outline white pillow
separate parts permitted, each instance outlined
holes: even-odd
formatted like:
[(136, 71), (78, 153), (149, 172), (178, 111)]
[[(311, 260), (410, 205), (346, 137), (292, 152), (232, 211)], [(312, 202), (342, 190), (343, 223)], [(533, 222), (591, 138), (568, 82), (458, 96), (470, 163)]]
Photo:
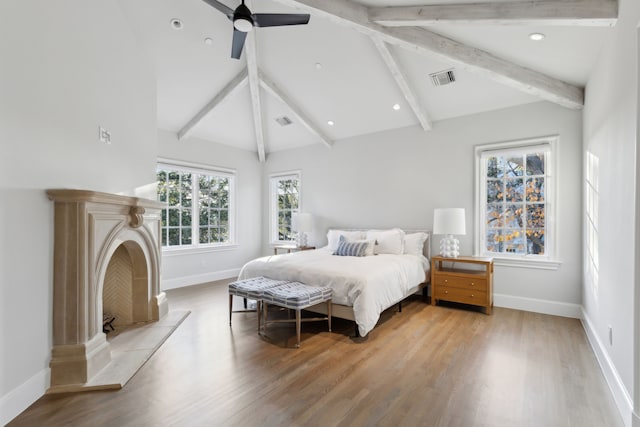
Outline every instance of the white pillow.
[(365, 231), (354, 231), (336, 230), (332, 229), (327, 232), (328, 247), (333, 253), (337, 249), (339, 242), (340, 236), (344, 235), (346, 239), (350, 241), (359, 240), (363, 240), (365, 237)]
[(404, 239), (404, 254), (417, 255), (423, 255), (424, 251), (424, 245), (428, 237), (428, 234), (423, 232), (416, 232), (418, 233), (405, 234)]
[(376, 240), (377, 244), (374, 250), (376, 254), (403, 254), (404, 231), (398, 228), (387, 230), (368, 230), (366, 236), (366, 240)]

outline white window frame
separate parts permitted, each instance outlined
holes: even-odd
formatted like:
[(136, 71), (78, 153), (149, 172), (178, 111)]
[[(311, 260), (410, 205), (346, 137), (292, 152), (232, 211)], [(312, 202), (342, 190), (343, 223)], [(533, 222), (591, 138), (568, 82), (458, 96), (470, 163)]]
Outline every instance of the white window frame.
[[(558, 135), (544, 137), (480, 145), (475, 146), (475, 181), (476, 185), (475, 198), (475, 228), (474, 251), (477, 256), (493, 257), (495, 265), (556, 270), (562, 263), (556, 258), (558, 251), (558, 243), (556, 237), (556, 215), (558, 180), (557, 173), (557, 155)], [(499, 153), (536, 151), (546, 146), (545, 167), (545, 255), (498, 253), (487, 251), (485, 242), (486, 234), (486, 178), (485, 173), (488, 154), (492, 153), (499, 154)]]
[[(203, 175), (229, 178), (229, 206), (228, 213), (229, 229), (228, 234), (229, 238), (229, 242), (199, 243), (200, 220), (199, 213), (199, 198), (198, 183), (195, 178), (192, 182), (193, 195), (192, 193), (191, 214), (192, 220), (191, 227), (192, 237), (190, 245), (161, 246), (163, 254), (172, 255), (179, 255), (191, 253), (216, 251), (233, 249), (237, 247), (236, 238), (236, 178), (237, 174), (235, 170), (231, 169), (169, 159), (159, 158), (157, 162), (156, 169), (175, 170), (182, 172), (186, 172), (197, 175)], [(162, 242), (162, 235), (160, 239)]]
[(296, 240), (279, 240), (278, 219), (278, 209), (277, 186), (277, 182), (282, 180), (297, 179), (299, 183), (298, 188), (298, 206), (297, 213), (302, 211), (302, 175), (300, 170), (296, 170), (294, 171), (290, 171), (271, 174), (269, 176), (269, 210), (270, 214), (269, 219), (269, 240), (271, 245), (294, 243)]

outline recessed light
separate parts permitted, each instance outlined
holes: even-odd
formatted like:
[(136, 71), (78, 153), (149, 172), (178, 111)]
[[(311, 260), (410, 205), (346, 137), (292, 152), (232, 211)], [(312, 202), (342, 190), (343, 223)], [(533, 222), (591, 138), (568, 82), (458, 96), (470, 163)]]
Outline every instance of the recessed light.
[(529, 36), (530, 40), (536, 41), (540, 41), (544, 39), (545, 37), (545, 35), (541, 33), (531, 33)]
[(400, 109), (400, 105), (396, 103), (396, 104), (393, 105), (392, 108), (397, 111), (398, 110)]
[(172, 18), (174, 19), (171, 19), (170, 23), (173, 29), (177, 30), (181, 30), (183, 27), (183, 23), (180, 19), (176, 18)]
[(322, 64), (318, 62), (316, 64), (315, 62), (315, 67), (316, 69), (320, 69), (322, 68)]
[(210, 37), (206, 37), (204, 40), (204, 42), (205, 44), (211, 46), (209, 45), (213, 45), (213, 39)]
[(327, 124), (330, 126), (334, 126), (335, 122), (331, 120), (330, 120), (326, 122), (328, 123)]

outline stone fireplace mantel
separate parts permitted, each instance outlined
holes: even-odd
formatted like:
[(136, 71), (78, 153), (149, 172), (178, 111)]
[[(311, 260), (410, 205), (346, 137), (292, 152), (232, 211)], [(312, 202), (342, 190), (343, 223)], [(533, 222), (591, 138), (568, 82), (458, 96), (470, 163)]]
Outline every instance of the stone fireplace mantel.
[(121, 245), (130, 258), (130, 270), (131, 320), (136, 323), (157, 321), (168, 312), (168, 303), (164, 293), (160, 291), (160, 267), (161, 255), (160, 244), (161, 210), (164, 205), (156, 201), (84, 190), (51, 189), (47, 191), (48, 198), (55, 202), (54, 213), (53, 344), (51, 362), (51, 388), (72, 388), (86, 383), (110, 363), (111, 357), (110, 345), (103, 331), (103, 289), (110, 259)]

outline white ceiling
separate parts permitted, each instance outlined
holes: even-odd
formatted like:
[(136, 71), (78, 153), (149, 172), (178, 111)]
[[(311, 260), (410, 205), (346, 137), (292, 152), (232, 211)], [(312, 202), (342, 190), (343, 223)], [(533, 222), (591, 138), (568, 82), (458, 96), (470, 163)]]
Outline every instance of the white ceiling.
[[(309, 25), (255, 29), (258, 68), (267, 76), (332, 140), (419, 124), (411, 109), (370, 37), (312, 13)], [(155, 66), (157, 81), (158, 127), (177, 133), (246, 66), (246, 46), (240, 60), (230, 59), (232, 23), (221, 13), (200, 0), (139, 0), (123, 3), (124, 12), (142, 38)], [(573, 85), (584, 86), (609, 27), (585, 26), (553, 26), (541, 27), (510, 25), (486, 26), (463, 24), (438, 24), (429, 30)], [(395, 46), (390, 46), (422, 108), (433, 122), (440, 120), (538, 101), (538, 97), (499, 83), (472, 69)], [(207, 115), (189, 135), (247, 150), (257, 151), (249, 84), (245, 85)], [(289, 107), (261, 88), (260, 92), (266, 153), (320, 142), (319, 138), (303, 126)], [(465, 3), (457, 0), (359, 0), (360, 4), (367, 6), (398, 6)], [(269, 0), (249, 0), (245, 2), (254, 13), (301, 12)], [(429, 73), (455, 68), (457, 82), (436, 88), (430, 82)], [(284, 115), (294, 120), (292, 125), (281, 127), (274, 119)], [(547, 37), (541, 42), (529, 41), (528, 34), (541, 31)], [(170, 24), (171, 18), (180, 18), (184, 24), (183, 30), (174, 30)], [(234, 10), (240, 0), (221, 0)], [(204, 43), (206, 36), (214, 40), (210, 46)], [(402, 107), (397, 112), (391, 108), (396, 102)], [(334, 127), (327, 125), (328, 119), (336, 122)]]

